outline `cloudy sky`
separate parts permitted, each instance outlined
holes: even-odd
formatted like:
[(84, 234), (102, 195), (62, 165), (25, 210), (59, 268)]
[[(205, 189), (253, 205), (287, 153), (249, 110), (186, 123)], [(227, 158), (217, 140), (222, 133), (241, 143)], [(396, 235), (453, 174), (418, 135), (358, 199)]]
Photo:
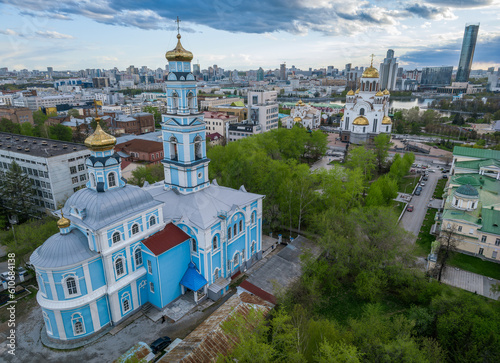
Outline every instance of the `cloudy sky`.
[(0, 66), (18, 70), (23, 68), (45, 70), (48, 65), (57, 70), (77, 70), (87, 68), (125, 68), (130, 65), (138, 67), (145, 65), (153, 69), (166, 66), (164, 53), (176, 45), (176, 15), (181, 19), (182, 44), (192, 52), (203, 68), (215, 64), (226, 69), (275, 69), (283, 62), (303, 69), (325, 67), (329, 65), (342, 69), (346, 63), (362, 66), (369, 65), (370, 54), (375, 54), (375, 63), (382, 62), (388, 48), (394, 49), (400, 65), (406, 68), (447, 65), (457, 67), (465, 23), (480, 23), (479, 35), (474, 58), (473, 69), (485, 69), (491, 66), (500, 67), (500, 0), (426, 0), (420, 1), (386, 0), (353, 1), (337, 0), (199, 0), (185, 1), (153, 0), (0, 0)]

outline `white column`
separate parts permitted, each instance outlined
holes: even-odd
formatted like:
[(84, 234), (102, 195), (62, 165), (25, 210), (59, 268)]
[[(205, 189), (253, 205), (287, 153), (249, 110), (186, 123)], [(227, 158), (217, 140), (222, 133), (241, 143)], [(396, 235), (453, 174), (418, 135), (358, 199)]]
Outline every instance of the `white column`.
[[(52, 296), (52, 300), (57, 301), (58, 301), (57, 290), (56, 292), (55, 284), (53, 276), (52, 271), (46, 271), (50, 288), (51, 290)], [(64, 289), (64, 286), (63, 287)]]
[(134, 281), (131, 285), (132, 297), (133, 307), (134, 309), (138, 307), (139, 307), (138, 294), (138, 290), (137, 281)]
[(91, 280), (88, 263), (87, 263), (83, 265), (83, 269), (85, 281), (86, 286), (87, 290), (87, 294), (89, 294), (93, 291), (92, 287)]
[(89, 305), (90, 309), (93, 326), (94, 332), (97, 332), (101, 327), (96, 301), (92, 301)]
[(66, 340), (67, 338), (65, 331), (63, 322), (61, 314), (61, 312), (57, 310), (54, 310), (54, 315), (56, 322), (57, 330), (58, 328), (59, 338), (62, 340)]

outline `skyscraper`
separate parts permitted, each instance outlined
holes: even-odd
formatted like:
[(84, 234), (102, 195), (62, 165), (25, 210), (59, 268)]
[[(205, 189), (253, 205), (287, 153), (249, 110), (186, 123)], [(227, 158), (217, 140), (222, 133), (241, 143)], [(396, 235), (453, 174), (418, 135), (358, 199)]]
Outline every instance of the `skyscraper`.
[(398, 63), (396, 62), (397, 58), (394, 57), (394, 50), (390, 49), (387, 52), (387, 56), (384, 60), (384, 62), (380, 64), (380, 85), (381, 89), (395, 90), (396, 79), (398, 67)]
[(459, 63), (456, 78), (456, 82), (468, 82), (470, 72), (477, 38), (479, 28), (479, 24), (466, 24), (463, 40)]
[(280, 65), (280, 79), (283, 80), (287, 80), (286, 65), (285, 63)]

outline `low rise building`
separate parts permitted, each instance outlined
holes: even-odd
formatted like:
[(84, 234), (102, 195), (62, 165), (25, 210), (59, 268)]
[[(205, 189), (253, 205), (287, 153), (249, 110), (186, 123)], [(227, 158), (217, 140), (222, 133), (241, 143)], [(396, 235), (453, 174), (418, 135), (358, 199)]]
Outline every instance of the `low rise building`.
[(127, 154), (120, 154), (126, 160), (134, 162), (139, 161), (143, 161), (149, 163), (155, 164), (159, 164), (163, 158), (163, 143), (161, 142), (147, 140), (141, 139), (134, 139), (115, 145), (115, 151)]
[(4, 106), (0, 106), (0, 118), (6, 118), (14, 123), (21, 124), (25, 122), (28, 122), (33, 125), (34, 124), (33, 115), (32, 111), (25, 107)]
[(45, 209), (54, 210), (76, 191), (85, 186), (87, 179), (87, 169), (84, 161), (90, 154), (89, 150), (83, 145), (53, 140), (7, 133), (0, 133), (0, 172), (6, 172), (14, 160), (28, 176), (36, 192), (34, 202), (41, 212)]
[(238, 123), (238, 117), (234, 115), (229, 115), (223, 112), (219, 112), (205, 111), (204, 114), (204, 120), (206, 124), (206, 128), (207, 132), (212, 133), (217, 133), (227, 138), (226, 130), (227, 128), (227, 124), (233, 124)]
[(260, 124), (244, 123), (238, 123), (236, 124), (228, 124), (228, 128), (227, 133), (228, 135), (227, 142), (237, 141), (238, 140), (250, 136), (262, 133), (262, 129)]
[(321, 123), (321, 111), (313, 107), (309, 104), (304, 103), (302, 100), (299, 100), (291, 111), (290, 116), (284, 117), (282, 120), (283, 123), (289, 130), (297, 124), (300, 124), (301, 126), (311, 130), (319, 127)]

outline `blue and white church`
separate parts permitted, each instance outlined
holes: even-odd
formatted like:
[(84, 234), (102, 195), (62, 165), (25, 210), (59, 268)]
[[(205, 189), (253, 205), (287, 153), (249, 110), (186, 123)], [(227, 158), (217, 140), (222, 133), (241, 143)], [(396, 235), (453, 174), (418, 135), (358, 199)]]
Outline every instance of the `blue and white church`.
[(183, 294), (197, 302), (207, 298), (216, 300), (226, 292), (232, 275), (249, 267), (262, 257), (262, 201), (264, 196), (247, 192), (243, 186), (238, 190), (224, 187), (208, 180), (208, 160), (206, 154), (206, 135), (203, 114), (198, 111), (196, 82), (191, 70), (192, 53), (182, 48), (179, 33), (177, 46), (166, 54), (170, 71), (166, 78), (167, 112), (162, 118), (164, 181), (141, 188), (127, 183), (121, 175), (121, 158), (114, 150), (116, 139), (97, 126), (95, 132), (84, 141), (92, 154), (86, 161), (89, 177), (86, 187), (72, 195), (61, 210), (57, 212), (59, 233), (50, 237), (32, 254), (30, 260), (35, 269), (39, 287), (37, 300), (42, 309), (46, 332), (49, 338), (61, 342), (87, 338), (123, 320), (148, 303), (160, 310)]

